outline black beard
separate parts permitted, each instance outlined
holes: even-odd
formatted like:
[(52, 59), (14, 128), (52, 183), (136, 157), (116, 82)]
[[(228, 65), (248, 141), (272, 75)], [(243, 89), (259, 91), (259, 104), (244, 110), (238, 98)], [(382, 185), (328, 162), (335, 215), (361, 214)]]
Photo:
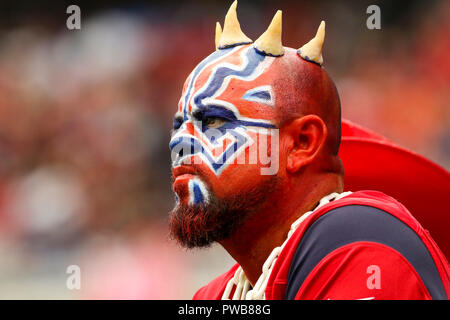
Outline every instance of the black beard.
[(271, 176), (269, 179), (257, 185), (251, 190), (243, 192), (236, 192), (236, 196), (225, 200), (217, 198), (214, 194), (209, 193), (209, 199), (207, 203), (203, 204), (183, 205), (179, 204), (171, 211), (169, 218), (169, 226), (171, 237), (184, 247), (189, 248), (196, 248), (207, 247), (216, 242), (229, 238), (243, 223), (246, 219), (263, 208), (266, 203), (267, 194), (274, 191), (278, 183), (277, 176)]

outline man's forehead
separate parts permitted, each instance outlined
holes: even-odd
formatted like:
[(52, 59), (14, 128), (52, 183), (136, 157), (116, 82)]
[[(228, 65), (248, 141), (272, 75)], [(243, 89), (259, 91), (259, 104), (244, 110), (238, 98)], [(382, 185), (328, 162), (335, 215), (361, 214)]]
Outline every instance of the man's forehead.
[[(277, 67), (271, 67), (272, 63), (276, 66), (275, 58), (284, 61), (287, 53), (282, 43), (282, 12), (278, 9), (266, 31), (254, 42), (242, 32), (237, 16), (237, 0), (230, 7), (225, 17), (223, 30), (220, 23), (216, 23), (216, 34), (215, 39), (216, 51), (203, 60), (192, 72), (185, 83), (178, 107), (177, 114), (183, 113), (184, 117), (194, 109), (200, 109), (205, 108), (205, 102), (221, 101), (225, 106), (228, 101), (231, 107), (237, 108), (237, 99), (239, 99), (239, 108), (244, 112), (251, 112), (252, 106), (258, 110), (274, 106), (283, 102), (276, 97), (277, 93), (271, 85), (276, 85), (278, 80), (286, 71), (281, 62)], [(322, 20), (315, 37), (296, 51), (295, 60), (301, 59), (321, 66), (323, 62), (322, 53), (322, 47), (325, 35), (325, 22)], [(279, 95), (290, 99), (285, 93), (285, 89), (277, 85)]]
[[(275, 58), (258, 53), (252, 46), (248, 45), (215, 51), (196, 66), (186, 81), (179, 103), (178, 112), (188, 113), (198, 109), (204, 108), (208, 105), (222, 105), (235, 108), (239, 111), (250, 117), (256, 104), (265, 107), (273, 108), (275, 98), (273, 90), (271, 86), (272, 78), (268, 72)], [(239, 104), (235, 104), (238, 100)]]

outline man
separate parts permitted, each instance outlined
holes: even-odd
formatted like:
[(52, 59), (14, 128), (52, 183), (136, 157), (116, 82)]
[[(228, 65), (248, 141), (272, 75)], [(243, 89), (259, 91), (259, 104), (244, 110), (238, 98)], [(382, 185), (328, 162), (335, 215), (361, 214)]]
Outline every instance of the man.
[(195, 294), (195, 299), (447, 299), (450, 291), (449, 268), (444, 256), (427, 233), (403, 205), (381, 192), (373, 191), (344, 192), (344, 167), (338, 154), (341, 138), (340, 102), (335, 86), (322, 67), (323, 60), (321, 52), (325, 34), (325, 23), (321, 23), (315, 38), (297, 50), (283, 47), (281, 41), (281, 11), (277, 12), (266, 32), (253, 43), (242, 31), (236, 17), (236, 0), (226, 15), (223, 32), (218, 24), (216, 30), (216, 51), (202, 61), (187, 78), (174, 120), (174, 131), (171, 139), (173, 186), (177, 201), (169, 220), (172, 236), (187, 248), (207, 246), (218, 241), (238, 263)]

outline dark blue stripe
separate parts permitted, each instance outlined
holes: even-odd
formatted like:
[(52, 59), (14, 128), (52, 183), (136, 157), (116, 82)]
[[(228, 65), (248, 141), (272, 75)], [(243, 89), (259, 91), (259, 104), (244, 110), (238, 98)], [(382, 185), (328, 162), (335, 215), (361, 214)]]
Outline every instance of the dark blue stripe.
[(194, 199), (194, 203), (197, 204), (203, 202), (203, 195), (198, 184), (194, 182), (193, 185)]
[(254, 121), (250, 121), (238, 120), (237, 122), (239, 126), (252, 126), (266, 128), (276, 128), (276, 126), (275, 125), (261, 122)]
[(199, 108), (206, 107), (201, 104), (201, 101), (205, 98), (213, 96), (222, 85), (225, 79), (230, 76), (241, 77), (245, 77), (250, 76), (254, 72), (257, 67), (265, 58), (265, 56), (258, 53), (257, 51), (250, 48), (246, 54), (248, 61), (247, 65), (245, 66), (243, 70), (236, 70), (226, 67), (221, 67), (216, 70), (207, 88), (194, 96), (194, 102)]
[[(235, 115), (232, 111), (223, 107), (209, 105), (199, 110), (194, 113), (194, 117), (199, 121), (201, 121), (201, 128), (199, 128), (203, 133), (208, 133), (208, 129), (213, 134), (219, 131), (223, 134), (225, 134), (227, 130), (234, 129), (240, 126), (252, 126), (266, 128), (275, 128), (275, 125), (258, 121), (244, 120), (238, 120)], [(217, 118), (215, 117), (222, 118), (226, 122), (220, 127), (214, 129), (216, 130), (211, 130), (205, 122), (210, 118)]]
[(375, 207), (358, 205), (348, 205), (331, 210), (322, 216), (309, 227), (302, 238), (293, 258), (289, 273), (285, 299), (294, 299), (305, 279), (317, 264), (327, 255), (337, 249), (348, 244), (360, 241), (376, 242), (390, 247), (402, 254), (409, 262), (419, 275), (433, 299), (447, 299), (444, 287), (438, 271), (430, 253), (418, 235), (403, 222), (390, 214)]
[(243, 97), (243, 99), (255, 98), (265, 100), (270, 101), (271, 97), (270, 92), (266, 90), (263, 90), (259, 91), (253, 92), (249, 94), (245, 94)]
[(193, 75), (189, 84), (185, 98), (184, 105), (184, 120), (187, 120), (186, 115), (187, 104), (189, 100), (191, 94), (191, 90), (196, 79), (199, 73), (208, 63), (221, 57), (228, 53), (228, 52), (233, 49), (229, 48), (231, 49), (218, 50), (214, 52), (211, 54), (198, 64), (194, 71)]
[(188, 155), (193, 155), (200, 152), (204, 155), (213, 168), (216, 173), (223, 165), (227, 164), (227, 160), (247, 141), (246, 137), (240, 134), (236, 131), (228, 131), (237, 139), (234, 143), (228, 146), (218, 159), (216, 162), (205, 150), (200, 141), (195, 138), (191, 137), (185, 137), (185, 136), (174, 139), (169, 143), (169, 147), (172, 152), (178, 152), (180, 157)]
[(230, 110), (220, 106), (215, 106), (211, 105), (204, 108), (205, 109), (200, 109), (199, 113), (200, 113), (202, 117), (202, 121), (210, 117), (219, 117), (225, 119), (229, 121), (232, 121), (237, 119), (233, 111)]

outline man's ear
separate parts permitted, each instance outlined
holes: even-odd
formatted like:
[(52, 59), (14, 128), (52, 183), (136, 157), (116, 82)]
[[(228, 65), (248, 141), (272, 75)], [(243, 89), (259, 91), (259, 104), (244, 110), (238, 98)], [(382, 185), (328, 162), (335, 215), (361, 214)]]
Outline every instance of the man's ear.
[(324, 146), (327, 135), (327, 129), (323, 120), (319, 117), (315, 115), (307, 115), (305, 116), (294, 120), (285, 126), (285, 134), (289, 135), (290, 141), (287, 157), (287, 164), (286, 169), (292, 173), (297, 171), (302, 167), (309, 164), (318, 156), (319, 152)]

